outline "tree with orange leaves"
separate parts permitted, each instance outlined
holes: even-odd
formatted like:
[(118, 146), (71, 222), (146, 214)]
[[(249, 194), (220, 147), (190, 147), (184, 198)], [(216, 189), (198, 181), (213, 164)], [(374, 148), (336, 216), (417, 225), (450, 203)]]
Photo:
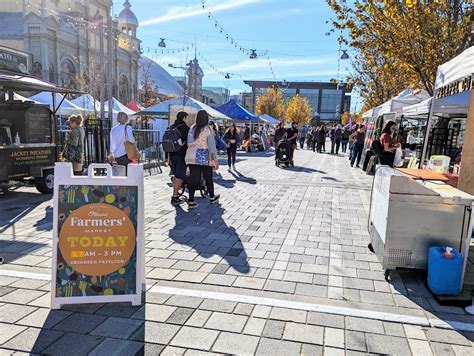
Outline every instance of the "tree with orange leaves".
[(301, 97), (298, 93), (288, 101), (286, 112), (286, 120), (289, 122), (295, 122), (302, 125), (306, 124), (310, 122), (312, 118), (312, 114), (311, 107), (306, 97)]
[(285, 108), (283, 96), (281, 90), (273, 86), (273, 87), (268, 89), (266, 93), (260, 96), (259, 97), (256, 104), (256, 112), (258, 116), (266, 114), (278, 120), (283, 121), (285, 112)]
[(473, 15), (473, 8), (469, 0), (354, 0), (349, 3), (335, 0), (326, 0), (336, 14), (336, 18), (333, 22), (334, 27), (347, 34), (347, 38), (343, 36), (338, 40), (352, 47), (356, 53), (353, 59), (353, 79), (365, 101), (364, 107), (369, 108), (379, 105), (406, 88), (424, 89), (433, 96), (435, 76), (438, 66), (454, 57), (472, 45), (471, 32), (472, 25), (470, 19)]

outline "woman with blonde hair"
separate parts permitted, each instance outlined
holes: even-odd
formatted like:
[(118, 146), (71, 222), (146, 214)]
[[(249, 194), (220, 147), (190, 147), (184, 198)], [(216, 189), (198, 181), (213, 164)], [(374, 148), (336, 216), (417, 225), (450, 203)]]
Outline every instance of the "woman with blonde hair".
[(220, 196), (214, 194), (213, 173), (213, 168), (217, 170), (219, 166), (217, 159), (217, 152), (216, 143), (213, 130), (209, 125), (209, 118), (208, 113), (204, 110), (200, 110), (197, 114), (196, 122), (189, 131), (187, 141), (188, 145), (188, 149), (186, 153), (185, 160), (190, 170), (189, 185), (189, 195), (188, 204), (189, 208), (195, 208), (198, 206), (194, 199), (194, 195), (202, 176), (206, 183), (211, 203), (217, 203)]
[(65, 160), (71, 162), (73, 166), (73, 171), (75, 175), (81, 175), (83, 170), (84, 158), (84, 148), (85, 132), (82, 126), (83, 119), (81, 115), (71, 116), (68, 120), (68, 125), (71, 131), (69, 133), (66, 140), (66, 145), (63, 154)]

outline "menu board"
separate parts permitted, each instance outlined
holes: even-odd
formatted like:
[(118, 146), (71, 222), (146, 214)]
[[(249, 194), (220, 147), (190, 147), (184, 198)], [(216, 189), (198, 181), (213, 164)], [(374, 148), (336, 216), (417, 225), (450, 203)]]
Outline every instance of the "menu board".
[(25, 114), (25, 137), (20, 137), (21, 143), (50, 143), (52, 139), (52, 130), (50, 112), (47, 108), (39, 106), (32, 106)]

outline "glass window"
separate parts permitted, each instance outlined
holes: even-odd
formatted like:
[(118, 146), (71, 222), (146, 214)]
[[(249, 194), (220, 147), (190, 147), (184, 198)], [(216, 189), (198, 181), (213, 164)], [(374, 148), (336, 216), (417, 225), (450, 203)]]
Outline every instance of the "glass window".
[(320, 120), (323, 121), (332, 121), (337, 120), (336, 115), (335, 113), (321, 113), (320, 116)]
[(342, 96), (342, 90), (323, 89), (322, 92), (321, 108), (321, 112), (334, 112), (334, 113), (339, 110), (340, 112), (340, 108)]
[(319, 89), (300, 89), (299, 94), (300, 92), (300, 96), (305, 97), (307, 98), (311, 107), (314, 113), (318, 110)]
[(296, 95), (296, 89), (285, 89), (287, 90), (283, 91), (283, 95), (285, 106), (286, 106), (289, 100)]

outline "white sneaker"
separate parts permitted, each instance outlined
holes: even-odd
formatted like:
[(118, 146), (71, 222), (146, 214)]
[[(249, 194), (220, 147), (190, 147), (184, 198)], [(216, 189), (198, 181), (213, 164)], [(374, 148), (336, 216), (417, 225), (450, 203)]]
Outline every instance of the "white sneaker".
[(236, 171), (235, 165), (232, 165), (231, 168), (232, 170)]
[(228, 170), (228, 172), (232, 172), (232, 167), (229, 167)]

